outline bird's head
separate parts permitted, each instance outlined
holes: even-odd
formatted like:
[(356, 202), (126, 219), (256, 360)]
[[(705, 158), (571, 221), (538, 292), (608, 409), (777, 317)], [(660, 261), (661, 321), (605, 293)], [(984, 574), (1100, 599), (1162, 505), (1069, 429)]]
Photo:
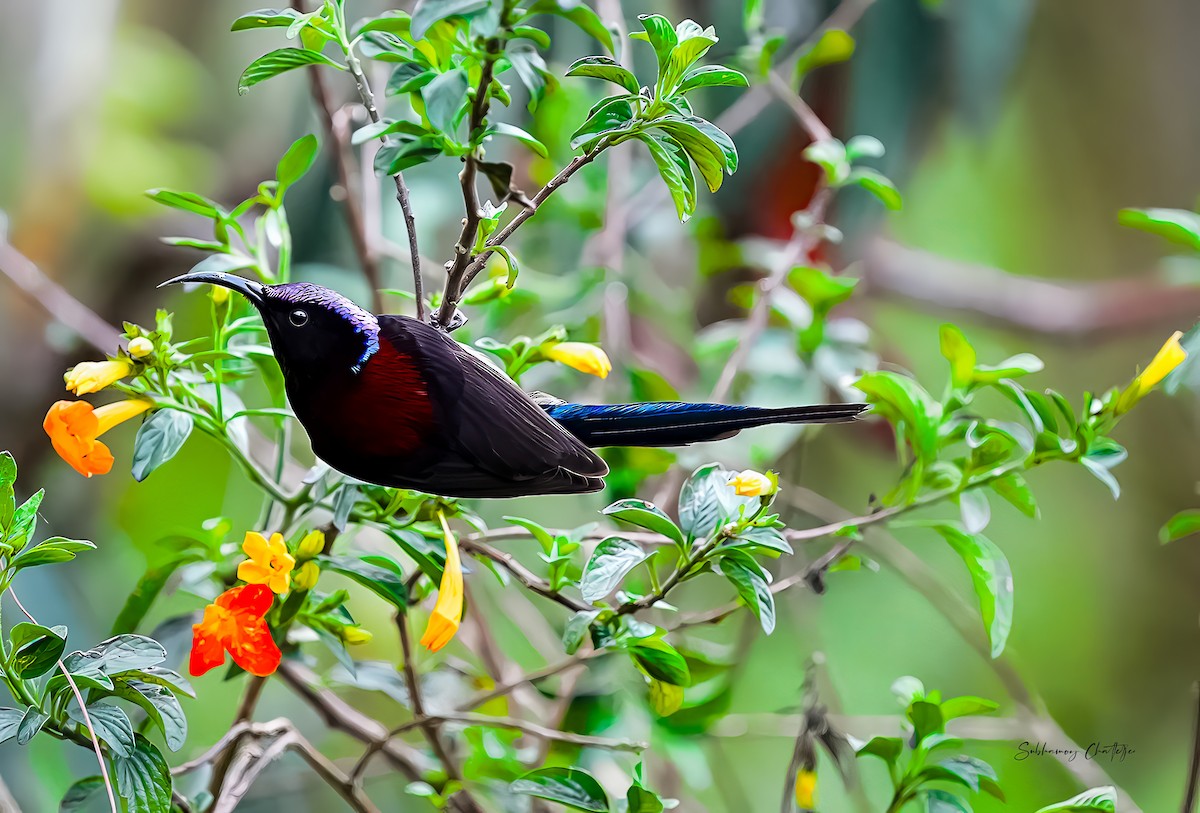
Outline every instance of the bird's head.
[(205, 283), (222, 286), (242, 294), (256, 307), (263, 319), (277, 359), (285, 375), (304, 375), (309, 372), (343, 369), (350, 373), (358, 373), (366, 362), (379, 348), (379, 324), (375, 316), (338, 293), (322, 286), (304, 282), (267, 285), (223, 272), (195, 272), (174, 278), (161, 284), (190, 283)]

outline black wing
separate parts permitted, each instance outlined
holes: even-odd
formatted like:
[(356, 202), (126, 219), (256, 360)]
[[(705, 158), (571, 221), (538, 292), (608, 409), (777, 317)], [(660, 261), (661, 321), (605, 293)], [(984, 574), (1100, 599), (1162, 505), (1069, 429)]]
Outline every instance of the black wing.
[(456, 486), (469, 489), (474, 496), (517, 496), (524, 493), (571, 493), (598, 490), (608, 469), (602, 459), (546, 415), (532, 399), (504, 375), (446, 335), (432, 327), (406, 316), (379, 316), (380, 337), (414, 359), (424, 374), (442, 430), (443, 442), (450, 455), (431, 471), (432, 488), (450, 489)]

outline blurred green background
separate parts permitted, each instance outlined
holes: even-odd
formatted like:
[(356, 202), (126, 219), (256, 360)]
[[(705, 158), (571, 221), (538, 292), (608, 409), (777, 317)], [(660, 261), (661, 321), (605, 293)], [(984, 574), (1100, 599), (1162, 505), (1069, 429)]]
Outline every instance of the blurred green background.
[[(948, 318), (961, 326), (987, 361), (1029, 350), (1047, 361), (1037, 380), (1073, 396), (1126, 381), (1173, 330), (1190, 327), (1200, 298), (1193, 287), (1162, 293), (1166, 280), (1200, 279), (1195, 259), (1165, 258), (1166, 244), (1115, 224), (1121, 206), (1192, 207), (1200, 190), (1200, 5), (1191, 0), (948, 0), (934, 8), (914, 0), (877, 0), (854, 31), (859, 48), (852, 62), (818, 73), (804, 93), (837, 137), (873, 134), (889, 147), (881, 167), (902, 188), (905, 211), (886, 216), (858, 189), (841, 196), (831, 218), (848, 236), (826, 259), (868, 280), (845, 312), (871, 326), (873, 350), (938, 390), (945, 377), (936, 327)], [(278, 44), (269, 33), (229, 34), (229, 22), (258, 3), (45, 0), (5, 5), (0, 48), (0, 200), (12, 244), (109, 322), (151, 323), (156, 306), (180, 308), (178, 333), (204, 325), (200, 302), (153, 287), (199, 259), (156, 240), (195, 229), (142, 196), (152, 186), (186, 187), (222, 201), (248, 196), (292, 138), (320, 130), (301, 71), (238, 96), (235, 82), (245, 63)], [(1135, 750), (1125, 761), (1103, 766), (1145, 811), (1173, 809), (1181, 796), (1190, 741), (1190, 683), (1199, 677), (1200, 555), (1192, 542), (1159, 547), (1156, 530), (1173, 512), (1200, 504), (1196, 400), (1157, 396), (1138, 408), (1117, 433), (1130, 452), (1119, 502), (1076, 467), (1034, 472), (1043, 516), (1033, 522), (998, 504), (988, 534), (1012, 560), (1018, 604), (1010, 648), (1023, 676), (1076, 743), (1120, 741)], [(679, 225), (668, 205), (634, 212), (620, 270), (601, 271), (587, 241), (600, 227), (609, 157), (585, 171), (521, 235), (524, 295), (474, 322), (459, 338), (535, 333), (557, 321), (576, 329), (571, 338), (602, 339), (622, 372), (652, 370), (687, 398), (707, 393), (719, 368), (698, 340), (738, 313), (726, 297), (731, 284), (751, 277), (728, 240), (787, 237), (789, 214), (805, 205), (814, 177), (799, 155), (806, 141), (784, 107), (773, 103), (735, 135), (743, 166), (690, 224)], [(795, 725), (777, 714), (797, 707), (805, 660), (823, 651), (840, 712), (856, 717), (896, 714), (889, 684), (908, 673), (947, 693), (986, 695), (1013, 709), (994, 673), (922, 596), (887, 569), (832, 575), (826, 596), (791, 590), (780, 603), (780, 627), (770, 639), (754, 635), (742, 663), (728, 718), (706, 737), (639, 732), (665, 747), (648, 761), (661, 790), (685, 796), (684, 811), (777, 810)], [(95, 353), (0, 276), (0, 446), (15, 453), (24, 493), (47, 487), (44, 515), (51, 533), (95, 539), (101, 551), (70, 566), (25, 576), (22, 597), (39, 620), (70, 624), (76, 646), (100, 639), (163, 536), (216, 515), (253, 523), (259, 505), (217, 446), (197, 436), (179, 457), (139, 485), (125, 473), (134, 430), (124, 426), (109, 439), (118, 463), (110, 476), (84, 481), (54, 456), (39, 424), (48, 404), (62, 397), (61, 371)], [(889, 439), (881, 426), (823, 431), (791, 449), (788, 478), (858, 511), (895, 477)], [(289, 199), (300, 274), (364, 299), (324, 159)], [(0, 773), (27, 810), (53, 810), (69, 782), (93, 770), (89, 754), (38, 739), (34, 748), (0, 745)], [(1013, 810), (1033, 809), (1076, 793), (1076, 781), (1050, 757), (1017, 761), (1014, 741), (969, 745), (996, 766)], [(443, 258), (461, 217), (456, 165), (442, 160), (408, 173), (425, 253)], [(567, 160), (566, 135), (599, 94), (592, 83), (569, 80), (548, 96), (534, 131), (553, 149), (549, 161), (511, 151), (531, 190)], [(732, 59), (742, 39), (740, 3), (622, 0), (626, 16), (650, 11), (716, 25), (722, 40), (712, 56)], [(325, 810), (336, 804), (289, 760), (268, 772), (243, 809)], [(560, 371), (524, 383), (565, 396), (610, 401), (662, 392), (654, 376), (618, 374), (603, 383)], [(199, 682), (185, 758), (211, 745), (228, 723), (237, 694), (214, 675)], [(517, 512), (549, 524), (578, 524), (606, 502), (600, 496), (484, 506), (489, 521)], [(768, 337), (750, 367), (768, 371), (744, 397), (808, 399), (813, 383), (790, 380)], [(798, 43), (835, 5), (811, 0), (765, 0), (767, 19)], [(353, 756), (350, 741), (328, 734), (284, 689), (272, 688), (259, 716), (294, 715), (329, 754)], [(901, 537), (955, 592), (970, 595), (962, 565), (928, 539)], [(649, 158), (633, 150), (619, 177), (635, 200), (663, 201)], [(683, 463), (748, 464), (765, 450), (732, 441), (681, 453)], [(557, 69), (598, 48), (575, 29), (558, 24), (547, 60)], [(367, 207), (390, 242), (405, 242), (395, 201), (372, 184)], [(552, 646), (523, 643), (518, 619), (500, 627), (501, 643), (532, 668)], [(822, 769), (823, 810), (859, 810)], [(733, 652), (741, 616), (697, 635)], [(386, 722), (400, 710), (382, 695), (359, 692), (352, 698)], [(867, 763), (863, 776), (873, 809), (881, 809), (882, 765)], [(715, 116), (738, 95), (724, 88), (703, 94), (704, 115)], [(197, 606), (190, 596), (174, 596), (155, 613), (165, 619)], [(629, 329), (618, 334), (606, 318), (615, 302), (628, 305)], [(389, 286), (410, 286), (404, 261), (384, 262)], [(366, 657), (395, 661), (395, 646), (382, 635)], [(583, 697), (612, 678), (601, 666), (579, 686)], [(392, 810), (426, 810), (397, 786)], [(367, 604), (366, 626), (387, 626), (385, 609)], [(385, 4), (350, 0), (353, 17), (378, 12)], [(1026, 278), (1064, 282), (1056, 300)], [(513, 103), (508, 120), (527, 118), (523, 104)]]

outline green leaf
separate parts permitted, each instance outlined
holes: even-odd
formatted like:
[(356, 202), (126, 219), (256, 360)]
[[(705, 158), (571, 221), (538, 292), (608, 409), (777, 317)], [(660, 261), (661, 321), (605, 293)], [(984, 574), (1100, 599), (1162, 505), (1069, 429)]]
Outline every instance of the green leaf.
[(237, 18), (233, 23), (230, 30), (234, 32), (248, 30), (275, 27), (289, 27), (299, 18), (303, 16), (300, 12), (290, 8), (283, 9), (262, 9), (245, 14)]
[(890, 765), (894, 764), (903, 751), (903, 741), (897, 737), (891, 737), (875, 736), (856, 751), (858, 756), (868, 755), (878, 757)]
[(440, 75), (428, 84), (421, 88), (420, 93), (425, 105), (426, 116), (433, 127), (449, 136), (453, 136), (459, 122), (466, 111), (469, 103), (467, 98), (468, 80), (466, 71), (462, 69), (455, 69)]
[(681, 488), (678, 507), (681, 528), (690, 538), (697, 539), (709, 536), (724, 523), (738, 518), (741, 514), (752, 515), (759, 505), (759, 497), (740, 497), (729, 483), (734, 473), (715, 463), (711, 463), (697, 469)]
[(60, 802), (59, 813), (67, 813), (81, 809), (92, 810), (96, 809), (92, 801), (101, 799), (105, 791), (105, 785), (101, 776), (92, 776), (79, 780), (70, 786)]
[(353, 32), (357, 36), (370, 32), (384, 32), (392, 34), (403, 39), (411, 36), (411, 17), (406, 11), (389, 11), (379, 16), (366, 21)]
[[(687, 118), (665, 117), (654, 122), (652, 126), (665, 132), (681, 145), (695, 164), (710, 191), (716, 192), (722, 184), (726, 166), (725, 153), (721, 147)], [(733, 158), (736, 166), (736, 150)]]
[(674, 30), (679, 43), (671, 50), (665, 70), (660, 71), (660, 92), (663, 99), (676, 95), (683, 76), (718, 40), (712, 27), (703, 28), (690, 20), (686, 20)]
[(129, 670), (123, 673), (124, 677), (136, 679), (144, 683), (159, 685), (170, 689), (176, 693), (181, 693), (189, 697), (195, 697), (195, 691), (188, 680), (174, 670), (159, 666), (149, 666), (134, 670)]
[(765, 633), (771, 635), (776, 623), (774, 598), (768, 583), (759, 570), (748, 567), (745, 561), (726, 554), (720, 558), (720, 568), (722, 573), (735, 588), (740, 598), (758, 618)]
[(680, 709), (683, 705), (683, 687), (660, 680), (655, 680), (651, 678), (650, 687), (646, 697), (650, 704), (650, 708), (660, 717), (669, 717)]
[(854, 385), (863, 393), (866, 401), (874, 406), (876, 411), (895, 425), (899, 434), (908, 440), (918, 458), (930, 463), (937, 457), (937, 426), (942, 416), (942, 407), (913, 379), (891, 371), (866, 372)]
[(664, 805), (660, 796), (635, 781), (626, 792), (627, 813), (663, 813)]
[(159, 566), (150, 568), (144, 573), (126, 599), (124, 604), (114, 621), (110, 631), (113, 635), (135, 632), (175, 571), (183, 565), (204, 558), (198, 551), (190, 554), (171, 559)]
[(940, 349), (942, 354), (950, 364), (952, 386), (956, 388), (965, 388), (972, 382), (977, 359), (976, 352), (959, 328), (952, 324), (942, 324), (939, 329)]
[(975, 592), (980, 601), (981, 613), (991, 644), (991, 655), (996, 658), (1002, 653), (1012, 626), (1013, 612), (1013, 584), (1011, 567), (1003, 553), (995, 544), (981, 534), (970, 534), (953, 525), (942, 523), (936, 523), (931, 526), (947, 541), (968, 567)]
[(593, 111), (589, 117), (572, 135), (570, 145), (572, 149), (582, 148), (586, 150), (608, 133), (627, 129), (634, 116), (634, 111), (627, 96), (614, 96), (603, 100)]
[(995, 365), (977, 365), (973, 377), (974, 383), (987, 384), (993, 384), (999, 382), (1003, 379), (1010, 379), (1041, 371), (1044, 367), (1042, 360), (1033, 354), (1023, 353), (1013, 356)]
[(649, 42), (654, 49), (660, 73), (666, 72), (671, 53), (679, 42), (675, 29), (667, 18), (657, 14), (651, 15), (643, 14), (638, 17), (645, 31), (630, 34), (630, 38)]
[(720, 86), (745, 87), (749, 84), (745, 75), (739, 71), (719, 65), (697, 66), (683, 75), (680, 85), (676, 92), (681, 95), (698, 88)]
[(688, 221), (696, 209), (696, 185), (687, 153), (679, 142), (667, 135), (658, 135), (648, 132), (638, 132), (635, 137), (644, 142), (649, 149), (661, 177), (669, 190), (681, 223)]
[(933, 778), (960, 783), (974, 792), (979, 792), (981, 788), (981, 779), (989, 779), (995, 782), (998, 778), (993, 768), (988, 763), (970, 756), (960, 755), (955, 757), (941, 761), (927, 770)]
[(528, 531), (532, 537), (540, 543), (543, 547), (548, 549), (554, 542), (554, 535), (549, 532), (546, 528), (535, 522), (521, 517), (511, 516), (505, 516), (501, 518), (511, 524), (516, 525)]
[(686, 539), (682, 531), (666, 513), (651, 503), (636, 499), (625, 499), (616, 502), (603, 509), (602, 513), (617, 520), (650, 530), (666, 537), (682, 548), (686, 547)]
[[(21, 550), (33, 536), (36, 529), (37, 519), (37, 513), (44, 496), (44, 489), (40, 489), (13, 512), (11, 519), (8, 523), (8, 532), (4, 541), (13, 548), (14, 552)], [(11, 489), (11, 483), (4, 488)]]
[(891, 690), (901, 705), (907, 707), (915, 700), (925, 699), (926, 694), (925, 687), (919, 679), (911, 676), (902, 676), (894, 681), (891, 686)]
[(48, 714), (44, 713), (35, 707), (29, 707), (25, 712), (19, 725), (16, 736), (17, 745), (25, 745), (32, 740), (50, 718)]
[(549, 153), (544, 144), (526, 131), (513, 125), (502, 122), (498, 122), (490, 125), (484, 135), (500, 135), (515, 138), (523, 143), (543, 158), (549, 158)]
[(1200, 509), (1187, 509), (1176, 514), (1164, 524), (1159, 533), (1160, 541), (1164, 544), (1177, 540), (1196, 533), (1200, 533)]
[(1039, 511), (1035, 496), (1022, 475), (1015, 471), (1005, 476), (991, 481), (990, 485), (994, 491), (1028, 517), (1037, 519)]
[(183, 446), (193, 429), (194, 421), (190, 414), (175, 409), (161, 409), (156, 411), (139, 428), (135, 440), (132, 465), (132, 475), (139, 483), (161, 465), (175, 456)]
[(590, 56), (579, 59), (570, 66), (565, 75), (569, 77), (580, 76), (596, 78), (611, 82), (623, 87), (631, 94), (637, 95), (640, 90), (640, 85), (635, 75), (610, 57), (602, 56)]
[(911, 703), (906, 711), (906, 716), (912, 724), (918, 742), (931, 735), (943, 732), (945, 722), (938, 704), (922, 700), (916, 700)]
[(77, 540), (70, 540), (60, 537), (54, 537), (45, 541), (39, 545), (25, 550), (9, 562), (14, 569), (19, 569), (47, 564), (61, 563), (72, 560), (78, 551), (95, 549), (95, 545), (89, 541)]
[[(88, 718), (96, 736), (106, 744), (117, 757), (128, 757), (132, 755), (135, 745), (134, 729), (129, 718), (123, 710), (112, 704), (98, 702), (87, 705)], [(73, 698), (67, 709), (68, 717), (80, 725), (86, 733), (88, 726), (77, 702)]]
[(972, 808), (964, 799), (950, 792), (941, 790), (929, 790), (924, 793), (926, 805), (925, 809), (926, 813), (972, 813)]
[[(142, 669), (160, 664), (166, 659), (166, 651), (162, 645), (148, 636), (133, 634), (120, 634), (107, 639), (85, 653), (80, 653), (85, 660), (95, 659), (96, 666), (106, 674), (113, 675), (126, 671)], [(69, 660), (66, 664), (71, 669), (71, 664)]]
[(338, 572), (352, 579), (373, 592), (399, 609), (404, 610), (408, 605), (408, 594), (403, 578), (395, 572), (384, 567), (352, 556), (322, 556), (317, 558), (322, 567)]
[(816, 42), (800, 53), (796, 67), (795, 74), (799, 81), (816, 68), (849, 60), (855, 51), (855, 41), (851, 35), (842, 29), (831, 28), (824, 31)]
[(999, 704), (988, 699), (972, 696), (961, 696), (942, 701), (941, 706), (942, 716), (947, 720), (967, 716), (993, 713), (999, 708)]
[(531, 771), (512, 783), (510, 788), (513, 793), (533, 796), (555, 802), (575, 810), (587, 811), (587, 813), (609, 813), (610, 809), (608, 797), (599, 782), (583, 769), (560, 767), (548, 767)]
[(554, 78), (546, 68), (544, 60), (530, 44), (515, 43), (505, 51), (510, 63), (531, 97), (527, 108), (532, 112), (544, 96), (548, 82), (552, 82)]
[(147, 190), (146, 195), (151, 199), (163, 205), (179, 210), (201, 215), (213, 219), (218, 219), (226, 214), (223, 208), (213, 201), (203, 196), (194, 193), (161, 188)]
[(572, 656), (578, 650), (589, 630), (591, 624), (601, 612), (600, 610), (578, 611), (569, 619), (564, 628), (562, 639), (565, 653)]
[(569, 0), (538, 0), (529, 7), (528, 17), (538, 14), (552, 14), (566, 19), (601, 43), (609, 53), (613, 53), (615, 48), (611, 33), (597, 14), (583, 2), (576, 3)]
[(250, 87), (287, 71), (310, 65), (327, 65), (344, 70), (344, 66), (330, 59), (319, 52), (306, 49), (282, 48), (268, 53), (253, 61), (244, 71), (239, 79), (238, 90), (240, 96), (246, 94)]
[(185, 743), (187, 732), (187, 721), (179, 702), (170, 689), (165, 686), (147, 683), (135, 679), (119, 678), (114, 681), (113, 694), (142, 708), (163, 733), (168, 747), (173, 751), (178, 751)]
[(20, 709), (4, 707), (6, 708), (0, 708), (0, 745), (16, 736), (24, 716), (24, 712)]
[(812, 308), (817, 313), (823, 315), (852, 296), (860, 280), (855, 278), (834, 276), (818, 268), (807, 266), (797, 266), (790, 271), (787, 278), (790, 285)]
[(1079, 461), (1086, 469), (1109, 488), (1114, 499), (1118, 499), (1120, 495), (1120, 485), (1110, 470), (1127, 459), (1127, 452), (1124, 447), (1109, 438), (1097, 438), (1090, 446), (1087, 452)]
[(276, 170), (276, 178), (279, 184), (278, 196), (282, 197), (286, 188), (298, 181), (309, 171), (316, 159), (319, 149), (319, 143), (315, 135), (309, 133), (293, 142), (278, 163)]
[(888, 178), (875, 170), (863, 167), (857, 167), (851, 170), (847, 182), (856, 184), (871, 193), (889, 210), (896, 211), (903, 209), (903, 199), (895, 184)]
[(1200, 251), (1200, 214), (1191, 211), (1178, 209), (1154, 208), (1141, 209), (1127, 208), (1119, 211), (1118, 222), (1123, 225), (1158, 235), (1173, 243), (1184, 246), (1194, 251)]
[(427, 162), (441, 155), (445, 138), (440, 134), (427, 134), (416, 139), (404, 141), (389, 141), (377, 152), (374, 164), (376, 171), (388, 175), (394, 175), (410, 168)]
[(690, 685), (691, 679), (686, 659), (671, 645), (659, 638), (646, 638), (636, 640), (627, 647), (632, 658), (650, 677), (673, 685), (685, 687)]
[(113, 760), (115, 785), (120, 795), (128, 803), (128, 813), (170, 813), (172, 782), (168, 764), (159, 750), (148, 740), (140, 734), (136, 738), (134, 750), (129, 757), (114, 756)]
[(793, 554), (793, 549), (783, 534), (778, 528), (762, 526), (751, 526), (724, 545), (733, 546), (743, 542), (758, 548), (783, 554)]
[(53, 669), (65, 649), (67, 632), (65, 625), (50, 628), (27, 622), (22, 622), (13, 626), (10, 632), (11, 651), (9, 664), (19, 678), (30, 679), (38, 677)]
[(1089, 811), (1103, 811), (1107, 813), (1115, 813), (1117, 803), (1116, 790), (1110, 786), (1102, 786), (1085, 791), (1068, 800), (1047, 806), (1040, 809), (1036, 813), (1085, 813)]
[(652, 555), (633, 542), (617, 537), (608, 537), (599, 543), (584, 569), (580, 583), (580, 591), (584, 600), (594, 604), (609, 595), (616, 589), (627, 574)]
[(414, 39), (422, 39), (434, 24), (449, 17), (458, 15), (463, 16), (473, 14), (482, 10), (491, 5), (491, 0), (422, 0), (414, 10), (411, 21), (411, 34)]
[(990, 504), (983, 488), (974, 488), (959, 493), (955, 498), (959, 505), (961, 520), (968, 533), (978, 533), (984, 530), (990, 521), (991, 513)]
[[(441, 75), (437, 70), (424, 70), (415, 63), (401, 63), (393, 72), (385, 88), (385, 95), (392, 96), (419, 91)], [(372, 127), (378, 127), (383, 122), (378, 122), (367, 125), (355, 134), (352, 143), (361, 143), (370, 138), (360, 135), (362, 131)], [(391, 123), (395, 126), (404, 125), (410, 127), (415, 127), (414, 123), (402, 121)], [(388, 130), (392, 132), (397, 130)]]

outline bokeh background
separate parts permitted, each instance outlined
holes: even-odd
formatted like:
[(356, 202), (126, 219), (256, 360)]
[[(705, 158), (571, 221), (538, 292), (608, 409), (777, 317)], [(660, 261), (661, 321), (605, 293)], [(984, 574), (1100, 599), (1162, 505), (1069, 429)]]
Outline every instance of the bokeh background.
[[(1126, 381), (1172, 330), (1189, 328), (1200, 308), (1200, 265), (1151, 236), (1116, 225), (1122, 206), (1193, 207), (1200, 191), (1200, 5), (1191, 0), (944, 0), (877, 0), (856, 28), (855, 59), (813, 75), (804, 95), (839, 138), (871, 133), (889, 147), (881, 167), (904, 192), (905, 209), (889, 216), (857, 189), (841, 195), (831, 217), (848, 239), (826, 259), (867, 280), (846, 312), (871, 327), (873, 351), (939, 390), (944, 377), (936, 326), (951, 319), (975, 341), (985, 361), (1028, 350), (1046, 359), (1037, 381), (1072, 395)], [(149, 187), (187, 188), (227, 202), (248, 196), (293, 138), (319, 129), (302, 71), (237, 95), (237, 76), (250, 59), (277, 45), (273, 32), (229, 34), (229, 22), (257, 3), (45, 0), (4, 3), (0, 47), (0, 199), (9, 240), (56, 282), (110, 322), (151, 323), (156, 306), (177, 307), (180, 332), (203, 325), (202, 300), (154, 288), (199, 259), (156, 238), (196, 229), (143, 197)], [(1147, 812), (1176, 808), (1184, 783), (1193, 706), (1188, 687), (1200, 674), (1200, 554), (1194, 541), (1160, 547), (1156, 530), (1173, 512), (1200, 504), (1197, 403), (1184, 395), (1149, 399), (1118, 431), (1131, 456), (1117, 471), (1125, 490), (1119, 502), (1077, 466), (1034, 472), (1043, 515), (1033, 522), (998, 504), (989, 533), (1012, 561), (1018, 606), (1010, 646), (1021, 675), (1076, 743), (1122, 741), (1135, 751), (1105, 769)], [(761, 238), (786, 238), (790, 214), (806, 204), (815, 176), (800, 154), (807, 141), (784, 106), (769, 102), (735, 136), (743, 160), (738, 174), (685, 226), (676, 222), (646, 155), (632, 150), (618, 169), (634, 203), (625, 250), (595, 257), (609, 163), (587, 169), (522, 234), (522, 295), (469, 330), (507, 337), (562, 322), (606, 344), (619, 369), (604, 385), (565, 372), (526, 383), (596, 400), (707, 393), (719, 364), (705, 357), (703, 338), (737, 313), (727, 292), (753, 275), (742, 260)], [(1013, 706), (995, 672), (910, 585), (886, 568), (834, 575), (825, 597), (793, 590), (782, 600), (779, 630), (744, 647), (727, 720), (708, 736), (655, 733), (670, 745), (649, 763), (662, 788), (685, 795), (684, 810), (777, 810), (806, 658), (823, 651), (839, 710), (854, 717), (893, 716), (892, 679), (909, 673), (949, 694), (980, 694)], [(75, 645), (100, 639), (163, 536), (217, 515), (252, 523), (258, 507), (217, 446), (199, 439), (142, 485), (122, 470), (135, 430), (125, 426), (110, 439), (119, 461), (113, 475), (85, 482), (54, 456), (39, 426), (46, 407), (62, 395), (61, 370), (95, 352), (0, 275), (0, 447), (14, 451), (24, 493), (46, 486), (45, 521), (54, 534), (95, 539), (101, 550), (74, 564), (24, 576), (23, 596), (38, 617), (70, 625)], [(793, 449), (785, 468), (792, 480), (858, 510), (896, 475), (884, 429), (866, 425), (814, 435)], [(364, 298), (325, 159), (289, 198), (301, 274)], [(26, 810), (53, 810), (69, 782), (91, 770), (88, 753), (39, 739), (31, 749), (0, 745), (0, 773)], [(1079, 790), (1071, 775), (1049, 757), (1017, 761), (1014, 741), (971, 744), (996, 766), (1013, 810), (1035, 809)], [(444, 160), (408, 173), (426, 253), (444, 255), (461, 216), (455, 166)], [(566, 135), (599, 92), (591, 83), (568, 80), (547, 98), (536, 133), (553, 147), (550, 162), (512, 151), (522, 177), (542, 182), (566, 159)], [(715, 24), (723, 39), (712, 55), (732, 60), (742, 40), (740, 2), (622, 0), (626, 16), (653, 11)], [(246, 810), (326, 810), (335, 805), (287, 760), (272, 770), (244, 805)], [(185, 757), (215, 741), (232, 716), (236, 693), (213, 678), (201, 681)], [(768, 338), (750, 362), (761, 374), (748, 398), (809, 397), (811, 382), (789, 380), (787, 359)], [(833, 2), (765, 0), (767, 18), (797, 43), (828, 15)], [(600, 496), (484, 508), (489, 519), (513, 512), (570, 525), (605, 503)], [(259, 718), (293, 714), (332, 756), (352, 755), (350, 741), (328, 734), (286, 691), (267, 693)], [(824, 810), (881, 810), (882, 767), (863, 766), (870, 807), (845, 797), (831, 771), (823, 771)], [(932, 541), (900, 538), (962, 596), (970, 587), (961, 565)], [(548, 61), (558, 69), (598, 47), (571, 27), (558, 25)], [(683, 462), (745, 464), (764, 451), (746, 443), (688, 450)], [(395, 202), (371, 186), (367, 208), (389, 242), (404, 243)], [(526, 643), (515, 628), (500, 630), (502, 644), (533, 666), (544, 642)], [(400, 708), (379, 693), (353, 695), (382, 720), (398, 719)], [(702, 94), (703, 114), (715, 116), (739, 95), (723, 89)], [(410, 285), (402, 259), (383, 263), (390, 287)], [(165, 620), (197, 605), (178, 595), (156, 613)], [(391, 810), (428, 809), (397, 789)], [(709, 638), (735, 647), (740, 621)], [(384, 4), (351, 0), (352, 17), (374, 13)], [(367, 657), (394, 659), (394, 644), (380, 641)]]

